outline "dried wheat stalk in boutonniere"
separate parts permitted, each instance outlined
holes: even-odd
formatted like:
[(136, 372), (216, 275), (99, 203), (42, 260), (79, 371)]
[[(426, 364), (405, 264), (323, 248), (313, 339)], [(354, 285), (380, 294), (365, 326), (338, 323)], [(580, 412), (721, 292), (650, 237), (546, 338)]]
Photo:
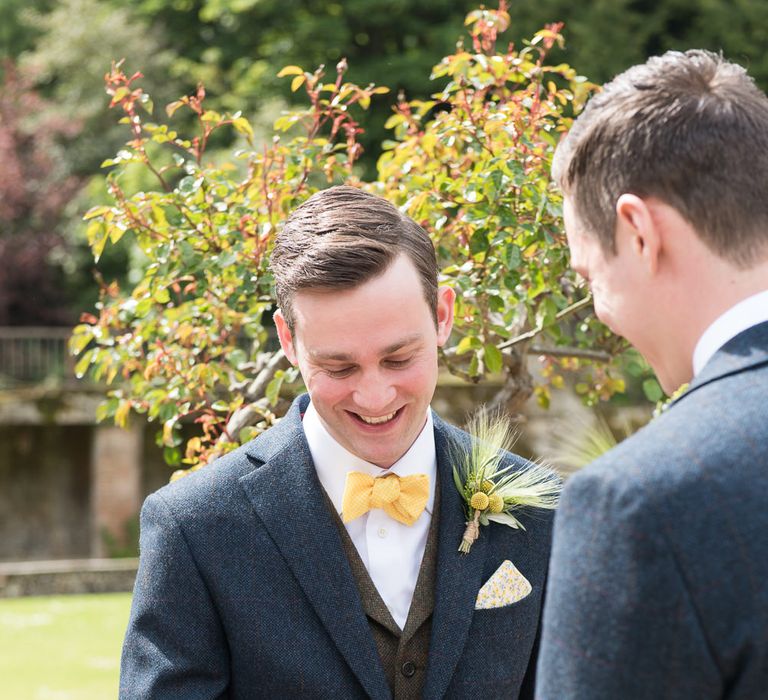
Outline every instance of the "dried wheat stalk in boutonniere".
[(458, 551), (468, 553), (473, 543), (480, 536), (480, 527), (494, 521), (515, 528), (525, 529), (514, 513), (525, 507), (552, 509), (556, 508), (562, 485), (560, 479), (546, 466), (536, 463), (529, 463), (522, 468), (517, 464), (502, 465), (504, 453), (510, 451), (516, 439), (516, 434), (507, 416), (499, 412), (491, 414), (484, 408), (477, 411), (468, 422), (468, 430), (472, 436), (472, 445), (469, 452), (462, 450), (455, 455), (453, 473), (455, 485), (465, 503), (467, 516), (467, 525)]

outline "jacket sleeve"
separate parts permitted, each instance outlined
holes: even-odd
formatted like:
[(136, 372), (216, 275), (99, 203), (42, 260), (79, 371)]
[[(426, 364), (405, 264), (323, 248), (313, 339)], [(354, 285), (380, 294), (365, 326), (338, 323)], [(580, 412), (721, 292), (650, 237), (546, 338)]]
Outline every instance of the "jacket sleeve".
[(123, 700), (161, 698), (165, 700), (182, 699), (209, 699), (226, 697), (229, 680), (229, 657), (225, 636), (210, 593), (202, 577), (180, 525), (169, 507), (160, 494), (153, 494), (146, 500), (141, 515), (140, 559), (129, 622), (122, 653), (119, 697)]
[(542, 645), (537, 671), (536, 699), (541, 700), (664, 699), (672, 700), (720, 698), (723, 690), (721, 678), (677, 554), (665, 528), (674, 527), (665, 512), (661, 490), (616, 474), (590, 469), (574, 476), (566, 485), (556, 518), (543, 625)]

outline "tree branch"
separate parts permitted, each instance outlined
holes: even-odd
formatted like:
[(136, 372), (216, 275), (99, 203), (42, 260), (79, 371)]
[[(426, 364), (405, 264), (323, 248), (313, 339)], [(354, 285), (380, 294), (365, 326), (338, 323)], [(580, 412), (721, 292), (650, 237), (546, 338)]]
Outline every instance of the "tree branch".
[[(547, 327), (541, 324), (535, 328), (503, 343), (498, 347), (501, 351), (512, 347), (518, 344), (532, 339)], [(555, 317), (553, 324), (560, 321), (568, 316), (573, 314), (592, 303), (592, 297), (590, 293), (588, 296), (583, 299), (560, 311)]]
[(266, 407), (263, 402), (267, 387), (278, 371), (288, 369), (291, 365), (281, 348), (273, 354), (269, 361), (245, 391), (243, 396), (250, 402), (233, 413), (219, 439), (224, 440), (226, 436), (238, 435), (243, 428), (254, 424), (259, 419), (263, 417), (263, 412)]
[(554, 357), (569, 357), (580, 358), (603, 362), (609, 362), (613, 356), (609, 353), (605, 351), (591, 350), (569, 346), (546, 347), (540, 346), (529, 346), (527, 350), (527, 354), (538, 355), (548, 355)]

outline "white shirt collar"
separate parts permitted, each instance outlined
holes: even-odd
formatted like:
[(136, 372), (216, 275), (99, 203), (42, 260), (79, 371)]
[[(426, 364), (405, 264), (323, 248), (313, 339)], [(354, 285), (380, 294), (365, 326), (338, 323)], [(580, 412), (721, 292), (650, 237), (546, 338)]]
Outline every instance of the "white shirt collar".
[(726, 343), (740, 333), (757, 324), (768, 320), (768, 289), (747, 298), (739, 302), (720, 316), (708, 327), (699, 340), (695, 348), (693, 356), (693, 365), (694, 375), (698, 374), (715, 353)]
[(422, 473), (429, 476), (430, 492), (425, 510), (431, 515), (433, 511), (436, 472), (437, 466), (433, 424), (431, 411), (427, 408), (425, 424), (421, 432), (407, 452), (386, 471), (381, 468), (356, 456), (343, 447), (328, 433), (311, 401), (303, 417), (303, 428), (320, 482), (340, 515), (347, 472), (352, 471), (360, 471), (375, 477), (382, 476), (387, 473), (394, 473), (400, 476)]

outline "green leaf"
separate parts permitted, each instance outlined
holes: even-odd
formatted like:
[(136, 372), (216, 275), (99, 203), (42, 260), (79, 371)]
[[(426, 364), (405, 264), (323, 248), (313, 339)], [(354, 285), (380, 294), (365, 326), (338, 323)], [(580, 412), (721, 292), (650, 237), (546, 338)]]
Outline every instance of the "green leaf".
[(92, 250), (96, 262), (98, 262), (102, 254), (109, 236), (110, 231), (103, 221), (99, 220), (92, 220), (86, 228), (86, 236)]
[(458, 470), (456, 466), (454, 466), (452, 471), (454, 483), (458, 492), (462, 494), (464, 490), (464, 486), (462, 483)]
[(147, 316), (152, 309), (154, 305), (154, 301), (151, 297), (147, 297), (138, 302), (135, 309), (134, 314), (136, 318), (143, 318)]
[(503, 357), (501, 351), (494, 345), (489, 343), (484, 346), (484, 358), (486, 367), (490, 373), (498, 373), (502, 371), (503, 367)]
[(95, 348), (85, 352), (75, 366), (75, 374), (78, 379), (82, 379), (85, 375), (95, 356)]
[(525, 529), (520, 521), (512, 515), (505, 513), (501, 513), (497, 514), (492, 514), (487, 516), (489, 521), (499, 523), (515, 529)]
[(486, 253), (489, 248), (489, 242), (487, 233), (483, 229), (478, 229), (473, 234), (470, 240), (470, 252), (473, 256)]
[(285, 373), (279, 369), (275, 375), (275, 376), (269, 383), (266, 389), (265, 395), (270, 404), (274, 406), (278, 401), (280, 392), (284, 379)]
[(482, 343), (476, 336), (470, 335), (465, 335), (456, 346), (456, 351), (457, 355), (461, 355), (473, 350), (477, 350), (482, 348)]
[(88, 345), (93, 339), (93, 333), (90, 326), (84, 326), (82, 325), (75, 328), (72, 335), (69, 340), (69, 352), (73, 355), (79, 355)]
[(106, 206), (98, 206), (90, 208), (83, 218), (85, 220), (89, 220), (93, 218), (102, 216), (110, 211), (110, 207)]
[(96, 410), (96, 418), (98, 422), (102, 422), (108, 418), (113, 417), (118, 406), (119, 402), (117, 398), (112, 397), (107, 400), (100, 403)]
[(229, 364), (233, 367), (237, 368), (244, 364), (247, 360), (247, 353), (243, 349), (239, 348), (233, 348), (229, 353), (227, 359)]
[(179, 416), (174, 412), (173, 416), (164, 422), (163, 429), (163, 445), (170, 447), (174, 447), (180, 445), (183, 440), (178, 429), (178, 420)]
[(232, 123), (235, 129), (240, 133), (244, 135), (249, 139), (253, 139), (254, 133), (252, 128), (248, 120), (243, 117), (239, 117), (241, 118), (234, 119)]
[(656, 378), (647, 378), (642, 385), (643, 391), (647, 399), (652, 402), (655, 403), (663, 399), (664, 393)]
[(301, 75), (304, 73), (303, 69), (298, 66), (294, 65), (289, 65), (284, 67), (278, 72), (277, 77), (280, 78), (293, 75)]
[(163, 456), (166, 463), (170, 466), (179, 466), (181, 463), (181, 459), (182, 455), (180, 450), (177, 446), (171, 447), (165, 446), (163, 452)]

